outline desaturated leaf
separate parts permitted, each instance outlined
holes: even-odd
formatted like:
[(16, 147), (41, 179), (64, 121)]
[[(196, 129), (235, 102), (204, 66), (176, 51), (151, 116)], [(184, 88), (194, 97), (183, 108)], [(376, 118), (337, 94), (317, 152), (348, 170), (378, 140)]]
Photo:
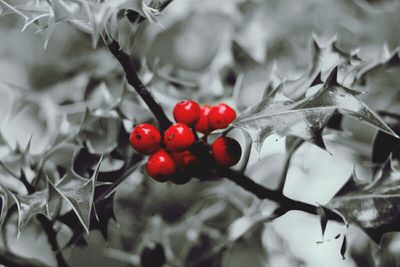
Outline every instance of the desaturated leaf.
[(97, 184), (97, 178), (102, 158), (101, 158), (94, 171), (90, 179), (86, 179), (80, 176), (73, 171), (69, 170), (62, 179), (56, 184), (54, 184), (48, 179), (49, 192), (48, 199), (50, 201), (60, 196), (68, 202), (71, 205), (74, 212), (77, 217), (87, 233), (89, 232), (90, 220), (93, 203), (94, 193), (95, 187)]
[[(116, 220), (114, 212), (114, 194), (100, 200), (95, 201), (94, 209), (96, 210), (96, 215), (93, 211), (91, 215), (90, 226), (90, 230), (99, 230), (105, 239), (108, 240), (108, 227), (111, 219)], [(72, 238), (66, 243), (65, 248), (73, 244), (80, 244), (85, 245), (83, 236), (85, 230), (78, 218), (73, 211), (70, 211), (56, 219), (69, 227), (73, 233)], [(95, 194), (97, 199), (103, 191), (96, 189)]]
[(360, 92), (353, 90), (349, 88), (345, 87), (337, 82), (337, 67), (333, 69), (333, 70), (325, 82), (323, 90), (315, 96), (313, 98), (311, 102), (312, 106), (316, 105), (336, 107), (342, 114), (351, 116), (376, 128), (393, 136), (398, 137), (394, 131), (380, 118), (376, 112), (375, 112), (360, 100), (356, 97)]
[(234, 121), (233, 126), (248, 129), (255, 130), (257, 133), (256, 141), (261, 143), (270, 135), (274, 133), (283, 136), (291, 135), (299, 137), (322, 148), (325, 148), (322, 138), (322, 131), (329, 119), (336, 110), (346, 115), (352, 116), (377, 128), (393, 136), (397, 136), (390, 127), (386, 125), (380, 117), (355, 96), (360, 93), (340, 85), (337, 81), (337, 68), (334, 68), (324, 84), (321, 90), (314, 95), (301, 101), (293, 103), (287, 102), (272, 102), (268, 99), (262, 100), (260, 104), (251, 107), (241, 114), (238, 119)]
[(380, 59), (377, 59), (370, 62), (367, 62), (361, 65), (360, 66), (357, 70), (355, 77), (355, 82), (359, 84), (365, 84), (368, 80), (368, 78), (373, 76), (377, 73), (385, 71), (389, 69), (390, 68), (396, 68), (400, 67), (400, 59), (399, 48), (397, 48), (391, 53), (387, 55), (384, 52), (382, 56), (384, 58)]
[[(92, 214), (90, 225), (90, 230), (99, 230), (105, 240), (108, 240), (108, 227), (111, 219), (115, 220), (115, 217), (113, 207), (113, 195), (103, 200), (96, 205), (96, 211), (98, 209), (97, 218)], [(68, 226), (72, 230), (73, 234), (71, 238), (65, 246), (65, 248), (73, 244), (78, 244), (86, 245), (84, 241), (83, 235), (85, 232), (85, 230), (79, 222), (77, 218), (74, 213), (71, 211), (59, 217), (58, 220)]]
[(361, 64), (361, 60), (358, 56), (358, 50), (349, 51), (345, 51), (338, 47), (338, 39), (336, 35), (335, 35), (323, 45), (318, 43), (316, 34), (313, 34), (312, 53), (312, 63), (308, 72), (310, 77), (314, 76), (316, 73), (320, 72), (324, 73), (328, 72), (333, 68), (338, 65), (344, 67), (345, 69), (349, 66), (353, 67), (359, 65), (360, 62)]
[(79, 9), (79, 4), (71, 1), (58, 0), (54, 0), (51, 2), (54, 15), (54, 19), (55, 23), (57, 23), (66, 20), (71, 20), (73, 19), (75, 14)]
[(13, 199), (10, 194), (13, 194), (4, 188), (0, 185), (0, 228), (1, 228), (4, 222), (7, 215), (7, 212), (9, 208), (13, 203), (12, 201)]
[(205, 14), (197, 14), (186, 18), (176, 23), (166, 30), (157, 35), (150, 49), (147, 59), (149, 66), (153, 67), (157, 61), (162, 65), (167, 63), (186, 70), (199, 71), (209, 66), (215, 57), (221, 44), (221, 42), (229, 26), (227, 19), (223, 16), (217, 13), (207, 13)]
[(18, 237), (25, 227), (33, 217), (39, 214), (47, 215), (46, 204), (47, 206), (47, 190), (42, 190), (26, 196), (20, 195), (12, 195), (17, 206), (18, 212)]
[(110, 152), (116, 148), (118, 144), (117, 141), (119, 132), (121, 128), (121, 121), (119, 118), (112, 116), (106, 116), (102, 115), (100, 116), (94, 115), (91, 111), (87, 110), (84, 115), (82, 121), (80, 125), (80, 130), (78, 140), (87, 146), (90, 153), (95, 154), (105, 154)]
[(103, 30), (106, 26), (107, 21), (115, 14), (116, 9), (110, 5), (106, 3), (96, 3), (92, 2), (82, 1), (82, 4), (87, 13), (87, 16), (89, 20), (89, 24), (91, 29), (92, 42), (92, 46), (95, 47)]
[(49, 7), (47, 3), (34, 1), (36, 2), (35, 4), (32, 0), (22, 4), (12, 5), (4, 0), (0, 0), (0, 7), (2, 10), (0, 16), (11, 14), (16, 14), (22, 17), (25, 21), (24, 25), (21, 31), (23, 31), (29, 26), (40, 19), (45, 17), (50, 16), (50, 11)]
[(18, 142), (15, 149), (10, 149), (8, 154), (2, 157), (0, 155), (0, 170), (4, 170), (7, 173), (15, 178), (22, 179), (23, 176), (27, 181), (31, 181), (34, 178), (35, 174), (33, 166), (36, 162), (35, 158), (30, 154), (30, 150), (32, 135), (28, 141), (25, 147), (23, 149)]
[(265, 218), (261, 215), (255, 215), (251, 216), (244, 216), (237, 219), (228, 227), (228, 232), (227, 236), (228, 240), (232, 242), (235, 241), (244, 235), (255, 225), (259, 222)]
[(378, 244), (385, 233), (393, 231), (400, 231), (400, 226), (399, 221), (400, 217), (400, 213), (397, 207), (400, 202), (400, 173), (392, 167), (390, 158), (381, 169), (377, 173), (371, 184), (359, 184), (353, 179), (349, 180), (328, 204), (326, 207), (338, 211), (348, 223), (356, 225), (365, 231), (369, 236), (373, 240)]

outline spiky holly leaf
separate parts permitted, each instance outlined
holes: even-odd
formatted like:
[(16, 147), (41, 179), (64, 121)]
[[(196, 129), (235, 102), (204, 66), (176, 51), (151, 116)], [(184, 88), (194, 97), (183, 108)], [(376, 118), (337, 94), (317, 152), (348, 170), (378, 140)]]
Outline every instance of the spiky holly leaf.
[[(99, 230), (105, 240), (108, 240), (108, 227), (111, 219), (115, 220), (114, 209), (113, 210), (114, 193), (108, 197), (97, 202), (94, 207), (95, 207), (96, 215), (93, 211), (91, 215), (90, 226), (89, 230)], [(73, 211), (70, 211), (56, 219), (61, 222), (70, 228), (72, 232), (72, 236), (65, 246), (66, 247), (75, 244), (80, 244), (84, 245), (84, 236), (85, 230), (79, 222)]]
[(70, 169), (57, 184), (53, 184), (48, 178), (49, 193), (48, 194), (48, 202), (49, 202), (57, 198), (61, 197), (65, 200), (71, 205), (72, 209), (87, 233), (89, 232), (90, 220), (91, 212), (93, 204), (94, 195), (97, 178), (102, 158), (101, 158), (98, 163), (90, 179), (86, 179), (80, 176)]
[(16, 148), (10, 153), (6, 157), (2, 158), (2, 162), (0, 164), (5, 170), (15, 177), (19, 177), (21, 179), (25, 179), (30, 182), (35, 176), (35, 172), (33, 167), (35, 164), (35, 158), (30, 154), (30, 150), (32, 135), (23, 149), (18, 142)]
[(39, 214), (48, 215), (46, 207), (47, 203), (47, 190), (42, 190), (26, 196), (20, 195), (16, 195), (12, 194), (16, 205), (17, 205), (18, 215), (18, 225), (17, 232), (19, 236), (22, 231), (33, 217)]
[(398, 206), (400, 203), (400, 172), (394, 169), (392, 160), (390, 158), (381, 168), (377, 173), (372, 183), (366, 184), (357, 183), (356, 178), (354, 175), (342, 188), (326, 206), (328, 208), (333, 209), (340, 213), (348, 223), (356, 225), (365, 231), (373, 241), (379, 244), (382, 237), (385, 233), (393, 231), (400, 231), (400, 213)]
[(93, 46), (96, 46), (100, 35), (105, 29), (108, 22), (113, 18), (115, 18), (119, 9), (124, 7), (128, 3), (131, 8), (137, 7), (138, 11), (143, 12), (144, 16), (152, 21), (155, 21), (153, 13), (158, 13), (144, 4), (143, 5), (141, 0), (127, 1), (129, 0), (111, 1), (85, 1), (81, 0), (71, 1), (60, 0), (48, 1), (43, 1), (29, 0), (21, 3), (15, 2), (9, 3), (3, 0), (0, 0), (0, 17), (9, 14), (16, 14), (22, 17), (25, 21), (24, 25), (22, 29), (23, 30), (30, 26), (35, 26), (38, 33), (44, 34), (44, 47), (46, 47), (54, 30), (56, 24), (65, 21), (70, 22), (83, 31), (90, 33), (92, 37)]
[(0, 17), (11, 14), (16, 14), (22, 17), (25, 21), (21, 31), (24, 31), (27, 27), (31, 25), (40, 19), (50, 16), (50, 9), (47, 3), (40, 1), (28, 1), (22, 4), (18, 3), (16, 5), (12, 5), (4, 0), (0, 0)]
[(318, 38), (314, 33), (313, 37), (312, 62), (309, 72), (309, 75), (315, 74), (322, 70), (323, 74), (338, 65), (357, 65), (362, 62), (358, 55), (359, 50), (355, 49), (351, 51), (347, 51), (343, 50), (338, 47), (338, 43), (337, 36), (334, 36), (324, 44), (320, 44), (317, 40)]
[(393, 52), (389, 52), (386, 47), (384, 47), (381, 58), (363, 64), (359, 67), (357, 72), (355, 76), (355, 82), (358, 84), (365, 85), (369, 77), (371, 77), (380, 72), (386, 71), (391, 68), (400, 68), (400, 48), (397, 47)]
[(373, 126), (382, 131), (397, 137), (393, 130), (383, 122), (377, 114), (355, 96), (360, 93), (345, 87), (337, 82), (337, 66), (332, 71), (319, 92), (312, 96), (301, 101), (293, 103), (286, 101), (272, 102), (265, 99), (259, 104), (250, 108), (242, 114), (233, 124), (233, 126), (257, 131), (256, 144), (262, 144), (266, 137), (274, 133), (282, 136), (293, 135), (315, 144), (323, 148), (325, 148), (321, 135), (322, 131), (332, 114), (337, 110), (342, 113), (358, 119)]
[(351, 52), (344, 51), (338, 48), (336, 35), (334, 36), (323, 44), (317, 41), (317, 37), (314, 33), (311, 48), (311, 57), (309, 69), (300, 77), (296, 79), (284, 79), (282, 82), (282, 92), (292, 100), (298, 100), (304, 98), (307, 91), (310, 87), (323, 83), (321, 79), (321, 73), (324, 75), (336, 66), (340, 65), (341, 73), (347, 73), (350, 71), (356, 72), (355, 66), (358, 66), (361, 61), (357, 54), (358, 50), (350, 51)]

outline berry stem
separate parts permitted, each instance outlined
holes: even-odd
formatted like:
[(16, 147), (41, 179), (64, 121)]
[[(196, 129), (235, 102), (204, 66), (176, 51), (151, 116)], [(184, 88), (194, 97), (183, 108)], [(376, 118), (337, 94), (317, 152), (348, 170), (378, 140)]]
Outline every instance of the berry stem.
[(195, 137), (195, 140), (198, 141), (199, 139), (199, 137), (197, 132), (194, 126), (191, 127), (193, 133)]

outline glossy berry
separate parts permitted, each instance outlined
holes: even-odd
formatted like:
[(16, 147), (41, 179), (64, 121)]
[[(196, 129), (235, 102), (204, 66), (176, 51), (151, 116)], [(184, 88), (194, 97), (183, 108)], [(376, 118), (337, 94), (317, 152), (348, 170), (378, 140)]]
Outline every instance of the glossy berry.
[(196, 157), (191, 153), (187, 150), (186, 151), (173, 153), (172, 152), (171, 156), (175, 163), (177, 169), (179, 170), (183, 170), (192, 163), (196, 160)]
[(188, 149), (193, 145), (195, 141), (195, 137), (191, 129), (186, 125), (182, 123), (176, 123), (171, 126), (165, 131), (163, 140), (165, 145), (167, 149), (173, 152), (180, 152)]
[(213, 143), (211, 147), (213, 156), (215, 160), (218, 164), (226, 167), (230, 167), (236, 164), (240, 160), (242, 151), (241, 150), (240, 144), (234, 139), (229, 137), (218, 137)]
[(166, 258), (163, 246), (161, 244), (153, 242), (150, 242), (143, 250), (140, 256), (140, 262), (142, 267), (163, 267), (166, 262)]
[(156, 151), (160, 146), (161, 139), (161, 135), (158, 129), (154, 126), (150, 124), (144, 123), (145, 124), (140, 124), (135, 127), (132, 131), (129, 139), (131, 144), (135, 150), (142, 154), (150, 154)]
[(185, 124), (189, 126), (194, 126), (199, 119), (200, 117), (200, 107), (198, 103), (192, 100), (185, 100), (176, 104), (173, 111), (173, 115), (176, 122), (184, 123)]
[(227, 127), (230, 123), (236, 119), (236, 112), (229, 105), (225, 104), (222, 103), (212, 107), (208, 115), (208, 120), (210, 127), (212, 130), (219, 129), (223, 129)]
[(208, 106), (201, 106), (200, 109), (200, 117), (198, 121), (195, 126), (196, 131), (206, 134), (207, 134), (211, 131), (208, 120), (208, 115), (210, 111), (211, 108)]
[(176, 166), (175, 163), (170, 155), (164, 149), (160, 149), (150, 156), (147, 163), (146, 168), (148, 175), (152, 177), (156, 180), (160, 182), (164, 182), (167, 181), (169, 176), (173, 174), (176, 170)]

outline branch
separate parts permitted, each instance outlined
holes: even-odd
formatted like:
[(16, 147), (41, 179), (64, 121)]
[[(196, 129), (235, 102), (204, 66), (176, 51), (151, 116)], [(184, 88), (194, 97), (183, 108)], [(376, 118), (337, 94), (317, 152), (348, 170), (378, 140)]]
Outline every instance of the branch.
[(136, 71), (130, 59), (129, 55), (123, 52), (118, 42), (112, 39), (112, 42), (108, 45), (109, 49), (114, 56), (118, 60), (122, 67), (126, 75), (126, 78), (129, 84), (134, 87), (134, 88), (149, 108), (159, 122), (162, 131), (166, 130), (172, 123), (166, 115), (162, 107), (158, 104), (142, 82), (138, 76)]
[[(268, 199), (276, 202), (280, 204), (280, 208), (275, 212), (280, 216), (291, 210), (297, 210), (306, 212), (311, 214), (318, 215), (317, 206), (287, 198), (281, 191), (277, 191), (266, 188), (254, 182), (252, 179), (241, 173), (221, 166), (216, 163), (211, 156), (209, 147), (205, 142), (197, 141), (190, 151), (199, 158), (205, 168), (210, 168), (216, 171), (218, 175), (226, 178), (234, 182), (239, 186), (258, 197), (260, 199)], [(135, 69), (130, 60), (130, 56), (123, 51), (117, 41), (113, 40), (108, 46), (110, 51), (120, 63), (124, 70), (129, 84), (135, 88), (135, 89), (142, 98), (159, 122), (162, 130), (164, 130), (171, 125), (171, 121), (166, 116), (162, 108), (154, 99), (147, 89), (143, 84), (138, 76)], [(343, 219), (336, 213), (332, 211), (327, 211), (327, 219), (343, 222)]]

